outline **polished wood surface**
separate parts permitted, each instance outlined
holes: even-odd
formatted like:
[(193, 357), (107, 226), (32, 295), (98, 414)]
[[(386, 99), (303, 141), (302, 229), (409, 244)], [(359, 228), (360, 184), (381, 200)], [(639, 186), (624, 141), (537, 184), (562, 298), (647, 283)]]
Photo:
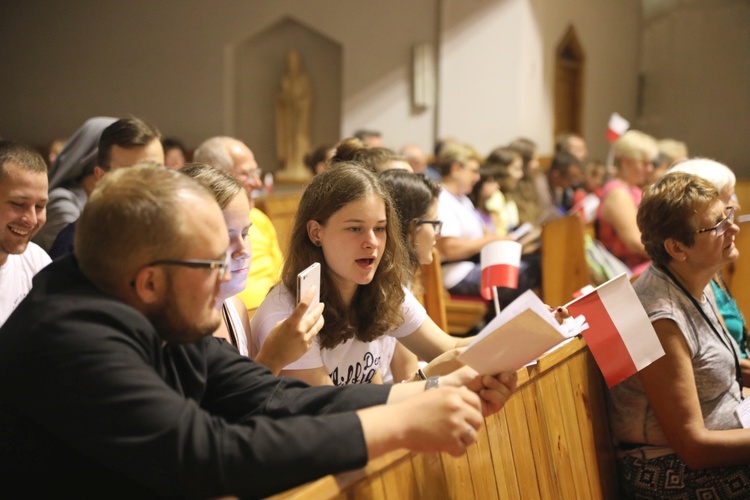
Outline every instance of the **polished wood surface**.
[(463, 299), (459, 297), (449, 295), (443, 284), (440, 263), (440, 257), (437, 249), (433, 249), (433, 263), (422, 266), (418, 277), (421, 281), (422, 289), (422, 296), (421, 300), (430, 318), (445, 331), (453, 335), (464, 335), (484, 317), (487, 311), (487, 304), (480, 297)]
[(746, 323), (750, 318), (750, 222), (739, 223), (740, 231), (735, 237), (735, 244), (740, 253), (738, 259), (733, 263), (731, 275), (727, 279), (730, 291), (745, 319)]
[(281, 251), (286, 256), (288, 252), (288, 248), (293, 224), (302, 194), (302, 191), (289, 191), (291, 192), (276, 193), (265, 195), (254, 199), (255, 206), (265, 214), (271, 221), (276, 231)]
[(546, 304), (555, 307), (565, 304), (573, 298), (572, 293), (591, 283), (585, 252), (584, 227), (578, 215), (570, 215), (545, 223), (542, 229), (542, 299)]
[(535, 365), (519, 370), (519, 390), (499, 413), (487, 418), (475, 444), (462, 456), (457, 458), (444, 454), (425, 454), (397, 451), (372, 461), (363, 469), (324, 478), (272, 497), (276, 499), (341, 499), (345, 498), (404, 499), (555, 499), (559, 498), (594, 499), (618, 497), (614, 454), (606, 412), (604, 381), (584, 341), (576, 338), (540, 359)]
[(440, 258), (437, 249), (433, 248), (432, 253), (433, 259), (432, 263), (422, 266), (416, 278), (419, 283), (418, 287), (421, 296), (421, 300), (430, 318), (444, 331), (449, 332), (446, 311), (446, 293), (444, 289), (440, 267)]

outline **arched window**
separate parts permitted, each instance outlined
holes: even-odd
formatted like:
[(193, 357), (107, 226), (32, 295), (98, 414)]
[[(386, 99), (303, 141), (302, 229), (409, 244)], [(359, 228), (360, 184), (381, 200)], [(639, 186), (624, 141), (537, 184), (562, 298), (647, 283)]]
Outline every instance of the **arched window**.
[(568, 132), (582, 134), (582, 127), (583, 77), (585, 61), (585, 57), (574, 27), (572, 25), (563, 37), (557, 47), (555, 65), (554, 104), (554, 136)]

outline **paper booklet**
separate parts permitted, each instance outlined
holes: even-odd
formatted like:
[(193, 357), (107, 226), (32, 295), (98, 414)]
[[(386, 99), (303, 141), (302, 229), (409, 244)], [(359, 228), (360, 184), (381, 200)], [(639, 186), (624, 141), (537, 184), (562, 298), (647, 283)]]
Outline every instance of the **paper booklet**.
[(458, 358), (462, 362), (483, 374), (494, 374), (507, 371), (515, 371), (525, 365), (534, 361), (550, 349), (588, 328), (584, 317), (568, 318), (562, 325), (558, 324), (554, 316), (547, 307), (532, 291), (528, 290), (501, 311), (475, 338)]
[(533, 229), (533, 225), (528, 222), (525, 222), (519, 226), (514, 230), (508, 233), (508, 237), (513, 240), (517, 241), (522, 238)]

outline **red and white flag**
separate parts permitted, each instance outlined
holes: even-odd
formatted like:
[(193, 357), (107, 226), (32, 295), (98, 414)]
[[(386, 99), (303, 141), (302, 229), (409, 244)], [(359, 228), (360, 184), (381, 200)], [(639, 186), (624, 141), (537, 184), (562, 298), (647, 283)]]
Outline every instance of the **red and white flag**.
[(624, 118), (615, 112), (611, 116), (608, 123), (608, 128), (607, 132), (606, 137), (609, 142), (614, 142), (623, 134), (629, 129), (630, 123)]
[(603, 284), (591, 292), (565, 305), (572, 316), (584, 315), (589, 328), (582, 333), (609, 387), (613, 387), (661, 357), (665, 354), (663, 349), (650, 321), (626, 275), (623, 274)]
[(492, 287), (498, 287), (517, 288), (518, 284), (518, 278), (522, 249), (522, 245), (516, 241), (506, 240), (489, 243), (481, 249), (481, 263), (482, 273), (481, 277), (482, 291), (482, 295), (484, 299), (488, 300), (492, 299)]
[(601, 202), (600, 198), (594, 193), (589, 193), (572, 207), (568, 211), (569, 214), (579, 213), (585, 222), (590, 223), (595, 222), (598, 208)]
[(595, 288), (591, 285), (587, 285), (572, 293), (574, 298), (578, 298), (591, 292), (595, 291)]

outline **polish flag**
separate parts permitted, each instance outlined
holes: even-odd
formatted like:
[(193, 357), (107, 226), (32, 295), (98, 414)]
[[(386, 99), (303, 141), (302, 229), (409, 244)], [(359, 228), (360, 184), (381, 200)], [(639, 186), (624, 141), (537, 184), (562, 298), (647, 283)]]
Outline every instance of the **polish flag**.
[(591, 285), (587, 285), (574, 292), (573, 295), (574, 298), (578, 298), (591, 292), (595, 291), (595, 288)]
[(579, 213), (586, 223), (591, 223), (596, 221), (597, 211), (601, 201), (597, 195), (593, 193), (590, 193), (569, 209), (568, 214)]
[(488, 300), (492, 299), (492, 287), (498, 287), (517, 288), (522, 247), (521, 243), (510, 240), (503, 240), (490, 243), (484, 246), (481, 251), (481, 263), (482, 273), (481, 277), (482, 291), (482, 295), (484, 299)]
[(613, 387), (661, 357), (665, 354), (658, 338), (648, 317), (625, 274), (622, 274), (598, 287), (593, 291), (565, 305), (572, 316), (584, 315), (589, 328), (582, 333), (609, 387)]
[(629, 129), (630, 123), (624, 118), (615, 112), (611, 116), (609, 120), (607, 133), (606, 137), (609, 142), (614, 142), (623, 134)]

